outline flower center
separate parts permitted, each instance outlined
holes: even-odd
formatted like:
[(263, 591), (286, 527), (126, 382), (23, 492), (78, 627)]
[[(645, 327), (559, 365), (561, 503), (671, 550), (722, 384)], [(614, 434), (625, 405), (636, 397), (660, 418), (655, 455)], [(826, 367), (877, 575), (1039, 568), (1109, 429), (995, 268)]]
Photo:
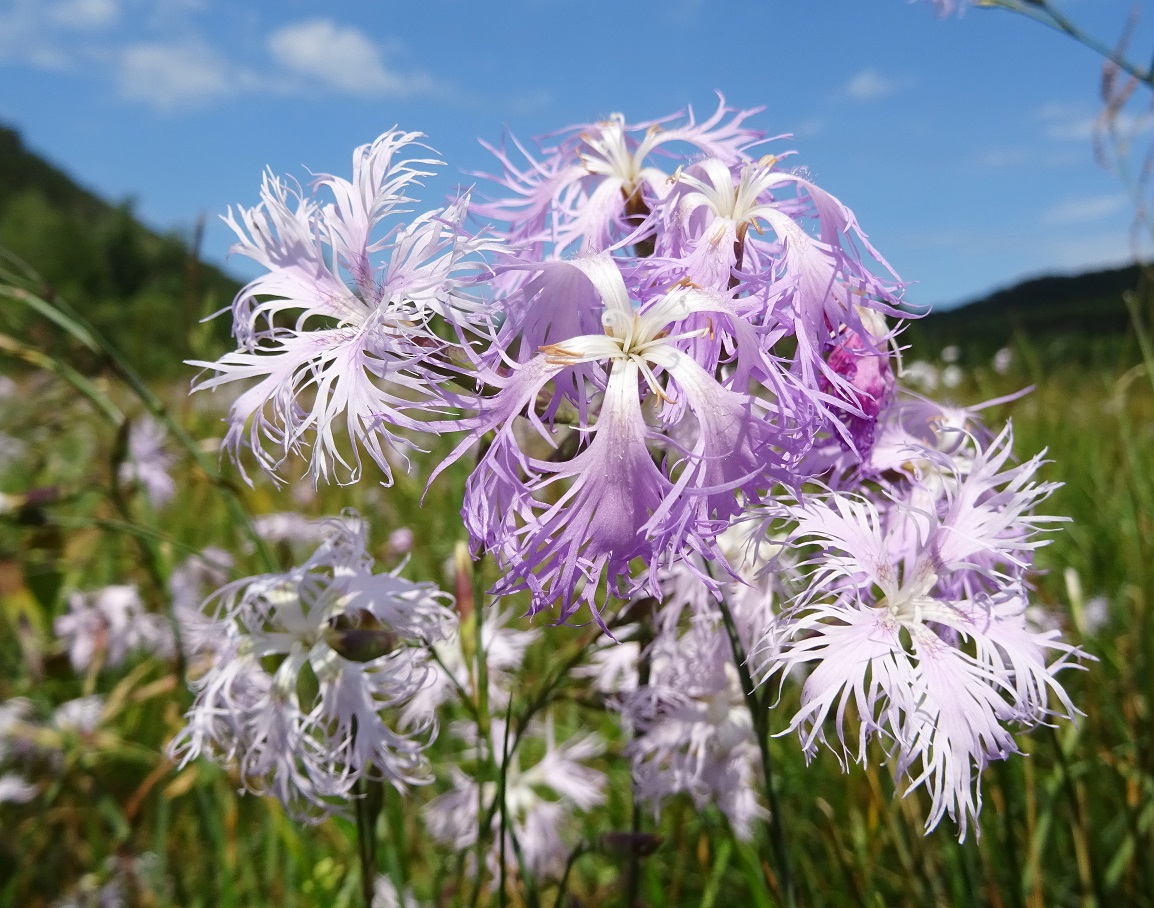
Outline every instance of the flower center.
[(928, 565), (918, 564), (914, 569), (912, 577), (882, 598), (877, 606), (887, 609), (890, 618), (899, 624), (911, 629), (920, 627), (926, 618), (926, 612), (934, 610), (938, 601), (929, 593), (938, 581), (937, 575)]

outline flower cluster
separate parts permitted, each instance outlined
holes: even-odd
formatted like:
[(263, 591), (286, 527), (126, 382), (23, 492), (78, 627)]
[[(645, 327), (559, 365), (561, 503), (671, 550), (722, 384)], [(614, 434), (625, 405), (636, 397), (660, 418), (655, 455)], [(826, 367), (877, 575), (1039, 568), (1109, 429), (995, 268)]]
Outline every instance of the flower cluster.
[[(981, 803), (976, 783), (985, 764), (1016, 751), (1012, 730), (1075, 711), (1056, 675), (1082, 654), (1025, 622), (1031, 561), (1047, 519), (1033, 513), (1053, 486), (1035, 479), (1041, 460), (1013, 461), (1010, 430), (991, 434), (971, 412), (942, 407), (902, 388), (896, 338), (909, 311), (902, 284), (845, 205), (796, 167), (782, 137), (769, 140), (723, 103), (705, 120), (686, 114), (634, 126), (620, 115), (568, 129), (534, 151), (515, 141), (498, 147), (487, 200), (397, 221), (430, 161), (403, 158), (418, 136), (392, 131), (356, 151), (352, 181), (322, 174), (307, 195), (269, 174), (259, 207), (229, 217), (243, 252), (269, 269), (239, 294), (232, 309), (238, 349), (212, 364), (201, 389), (252, 379), (230, 410), (226, 449), (252, 448), (261, 466), (275, 472), (300, 453), (313, 480), (357, 481), (366, 453), (388, 481), (399, 454), (430, 432), (460, 435), (432, 476), (472, 456), (461, 515), (475, 556), (492, 558), (499, 571), (493, 597), (526, 596), (529, 614), (593, 622), (631, 642), (598, 652), (598, 685), (629, 726), (636, 791), (656, 806), (675, 793), (717, 802), (742, 836), (764, 812), (755, 790), (756, 722), (739, 678), (745, 651), (761, 681), (808, 673), (791, 727), (811, 754), (833, 724), (843, 753), (864, 761), (869, 742), (880, 741), (900, 778), (931, 793), (930, 828), (948, 813), (964, 831)], [(216, 664), (203, 679), (180, 750), (236, 760), (247, 785), (325, 809), (367, 771), (399, 784), (425, 777), (416, 736), (474, 675), (463, 650), (442, 645), (433, 671), (420, 650), (394, 643), (445, 638), (446, 614), (434, 595), (367, 567), (361, 524), (337, 528), (302, 568), (227, 585), (214, 599), (222, 629)], [(528, 642), (490, 638), (495, 681), (517, 664)], [(342, 646), (354, 637), (392, 640), (388, 652), (352, 660)], [(478, 782), (461, 777), (457, 800), (479, 806)], [(396, 733), (380, 718), (381, 708), (406, 705)], [(300, 675), (307, 667), (320, 693), (303, 703)], [(641, 601), (655, 605), (647, 624), (630, 630)], [(497, 752), (474, 728), (474, 750)], [(592, 784), (573, 803), (594, 803)]]
[(579, 127), (538, 160), (517, 169), (505, 154), (499, 183), (518, 202), (483, 206), (480, 211), (508, 217), (507, 254), (496, 263), (493, 290), (504, 320), (476, 366), (491, 392), (479, 399), (458, 454), (484, 435), (492, 440), (469, 480), (463, 514), (477, 550), (493, 554), (503, 571), (496, 595), (527, 591), (533, 613), (556, 608), (564, 621), (586, 608), (599, 623), (608, 597), (629, 598), (645, 585), (657, 597), (660, 570), (696, 555), (724, 565), (716, 538), (740, 512), (782, 488), (799, 488), (840, 453), (861, 457), (870, 443), (872, 426), (892, 390), (884, 316), (900, 314), (899, 284), (845, 207), (798, 171), (783, 167), (789, 153), (751, 156), (764, 138), (743, 125), (749, 114), (721, 107), (710, 119), (627, 126), (621, 117)]
[(171, 627), (163, 617), (147, 612), (136, 587), (125, 585), (112, 585), (89, 594), (75, 592), (69, 595), (69, 611), (55, 620), (54, 629), (67, 648), (71, 665), (81, 673), (93, 667), (115, 668), (124, 662), (131, 651), (151, 652), (163, 659), (171, 658), (175, 648)]

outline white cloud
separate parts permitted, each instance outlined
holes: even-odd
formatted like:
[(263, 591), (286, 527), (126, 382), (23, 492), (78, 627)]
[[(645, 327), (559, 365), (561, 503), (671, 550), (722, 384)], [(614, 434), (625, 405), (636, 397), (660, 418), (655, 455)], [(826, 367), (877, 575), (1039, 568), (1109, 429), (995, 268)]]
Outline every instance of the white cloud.
[(1049, 102), (1035, 112), (1035, 118), (1043, 124), (1046, 134), (1049, 138), (1068, 141), (1088, 141), (1094, 133), (1097, 116), (1086, 112), (1081, 106), (1054, 102)]
[[(1042, 123), (1047, 137), (1057, 140), (1087, 142), (1103, 131), (1104, 124), (1101, 113), (1090, 113), (1084, 106), (1050, 101), (1035, 112), (1034, 118)], [(1112, 126), (1117, 135), (1126, 140), (1154, 131), (1154, 115), (1146, 112), (1137, 115), (1122, 111), (1113, 118)]]
[(1002, 170), (1027, 167), (1034, 168), (1043, 167), (1054, 169), (1085, 166), (1088, 154), (1085, 150), (1074, 147), (1064, 147), (1059, 149), (1049, 148), (1041, 151), (1016, 148), (990, 149), (978, 155), (973, 161), (979, 169)]
[(62, 27), (78, 30), (95, 30), (108, 27), (119, 19), (121, 10), (118, 0), (60, 0), (46, 7), (48, 20)]
[(60, 69), (66, 67), (67, 61), (64, 54), (45, 36), (40, 14), (41, 10), (33, 0), (14, 0), (0, 8), (0, 63), (27, 64), (39, 69)]
[(867, 68), (854, 75), (843, 88), (843, 95), (852, 100), (865, 102), (877, 100), (892, 94), (906, 87), (908, 83), (903, 80), (890, 78), (882, 75), (872, 68)]
[(339, 25), (328, 19), (315, 19), (284, 26), (273, 33), (268, 40), (268, 49), (274, 60), (287, 71), (325, 88), (352, 95), (403, 97), (429, 92), (434, 86), (426, 75), (400, 75), (385, 66), (381, 48), (356, 27)]
[[(268, 57), (262, 62), (239, 57), (222, 33), (209, 36), (195, 20), (208, 0), (0, 0), (0, 64), (61, 71), (95, 70), (111, 79), (121, 99), (165, 110), (201, 106), (245, 93), (290, 97), (332, 92), (366, 98), (411, 98), (421, 96), (462, 104), (463, 95), (427, 74), (392, 62), (400, 48), (375, 40), (356, 27), (321, 18), (291, 23), (272, 31), (267, 38)], [(538, 93), (518, 100), (532, 109), (549, 103)]]
[(210, 48), (197, 44), (182, 44), (144, 43), (128, 47), (120, 54), (118, 78), (121, 96), (128, 100), (143, 102), (162, 110), (198, 105), (232, 94), (246, 81)]
[(1061, 225), (1078, 224), (1089, 221), (1098, 221), (1117, 213), (1126, 206), (1128, 199), (1124, 193), (1108, 194), (1064, 201), (1048, 208), (1042, 215), (1042, 222), (1051, 225)]
[(824, 118), (817, 116), (813, 116), (805, 119), (797, 123), (791, 131), (794, 137), (804, 139), (811, 139), (823, 134), (826, 130), (828, 124)]

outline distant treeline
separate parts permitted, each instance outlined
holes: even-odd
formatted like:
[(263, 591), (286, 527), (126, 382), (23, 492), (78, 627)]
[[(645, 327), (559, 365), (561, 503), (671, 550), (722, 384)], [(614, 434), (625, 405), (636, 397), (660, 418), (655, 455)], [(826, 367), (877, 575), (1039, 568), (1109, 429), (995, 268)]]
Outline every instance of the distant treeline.
[[(1141, 268), (1136, 265), (1072, 276), (1049, 276), (1030, 279), (951, 310), (937, 311), (909, 325), (905, 340), (924, 356), (927, 350), (935, 352), (950, 344), (959, 346), (963, 361), (974, 363), (989, 359), (998, 349), (1024, 343), (1049, 361), (1087, 363), (1123, 358), (1137, 362), (1139, 353), (1124, 295), (1138, 290)], [(1151, 310), (1150, 298), (1140, 304), (1147, 314)]]
[[(137, 364), (146, 375), (167, 377), (190, 371), (181, 362), (191, 356), (216, 356), (227, 344), (229, 319), (219, 319), (207, 325), (198, 324), (203, 317), (228, 304), (240, 285), (218, 268), (200, 261), (195, 252), (196, 238), (173, 233), (158, 234), (142, 225), (134, 215), (131, 199), (112, 206), (77, 184), (65, 173), (27, 149), (16, 131), (0, 126), (0, 245), (31, 267), (43, 281), (37, 290), (44, 296), (60, 295), (84, 314)], [(0, 306), (0, 329), (68, 359), (87, 371), (99, 371), (101, 364), (67, 341), (56, 327), (31, 316), (19, 306)]]

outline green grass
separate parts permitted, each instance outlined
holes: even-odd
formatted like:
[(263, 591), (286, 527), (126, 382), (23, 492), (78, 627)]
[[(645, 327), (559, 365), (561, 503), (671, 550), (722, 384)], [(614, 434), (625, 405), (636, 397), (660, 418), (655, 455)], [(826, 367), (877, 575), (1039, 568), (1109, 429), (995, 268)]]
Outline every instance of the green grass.
[[(1019, 343), (1010, 375), (971, 367), (962, 386), (944, 396), (968, 404), (1035, 384), (1034, 393), (984, 414), (992, 425), (1012, 418), (1019, 456), (1050, 449), (1043, 477), (1064, 484), (1048, 503), (1050, 512), (1072, 518), (1038, 554), (1037, 598), (1059, 617), (1065, 634), (1097, 659), (1063, 679), (1085, 717), (1020, 737), (1025, 755), (992, 767), (984, 777), (981, 831), (960, 844), (949, 821), (927, 836), (921, 828), (928, 804), (920, 792), (900, 798), (884, 766), (840, 768), (832, 754), (822, 753), (807, 767), (794, 737), (774, 738), (772, 748), (784, 823), (802, 905), (908, 905), (1073, 906), (1154, 905), (1154, 490), (1154, 395), (1132, 348), (1062, 368), (1050, 352)], [(202, 760), (178, 771), (161, 756), (191, 698), (172, 665), (140, 660), (92, 679), (76, 678), (50, 631), (68, 590), (135, 581), (155, 610), (167, 608), (165, 590), (142, 567), (142, 554), (151, 551), (161, 580), (187, 549), (215, 544), (239, 553), (238, 575), (261, 570), (213, 483), (187, 458), (180, 464), (180, 498), (158, 515), (133, 498), (125, 515), (106, 494), (115, 469), (116, 431), (60, 380), (29, 371), (18, 378), (19, 394), (0, 403), (0, 430), (27, 442), (28, 455), (0, 469), (0, 492), (55, 491), (0, 518), (0, 701), (26, 695), (42, 714), (87, 689), (124, 697), (124, 705), (96, 738), (64, 742), (59, 762), (32, 770), (42, 792), (30, 805), (0, 804), (0, 904), (34, 908), (107, 878), (111, 865), (149, 854), (128, 904), (147, 906), (358, 906), (360, 889), (354, 824), (337, 818), (313, 828), (296, 824), (271, 800), (236, 795), (237, 779)], [(640, 829), (662, 837), (653, 855), (638, 859), (641, 905), (780, 905), (780, 886), (765, 836), (748, 845), (734, 840), (720, 814), (677, 799), (656, 822), (646, 813)], [(378, 548), (395, 526), (410, 525), (417, 540), (408, 576), (446, 583), (443, 566), (464, 534), (457, 511), (465, 475), (459, 468), (437, 482), (420, 508), (423, 478), (402, 478), (387, 490), (369, 479), (353, 489), (324, 489), (304, 504), (263, 480), (244, 494), (253, 512), (301, 508), (320, 517), (352, 504), (370, 519)], [(428, 841), (418, 810), (440, 786), (389, 797), (379, 822), (379, 869), (409, 877), (422, 904), (453, 903), (471, 890), (462, 862)], [(570, 904), (622, 905), (631, 856), (603, 846), (602, 833), (632, 828), (628, 775), (619, 734), (599, 765), (612, 779), (608, 803), (573, 832), (592, 847), (574, 863)], [(520, 703), (530, 699), (582, 631), (547, 627), (548, 646), (534, 652), (517, 683)], [(562, 730), (594, 726), (611, 734), (613, 720), (574, 683), (559, 686), (552, 709)], [(221, 435), (220, 415), (177, 385), (160, 389), (171, 410), (197, 439)], [(779, 731), (796, 704), (797, 691), (788, 687), (770, 722)], [(1106, 623), (1091, 628), (1084, 605), (1097, 595), (1108, 601)], [(114, 382), (100, 385), (130, 415), (141, 407)], [(156, 528), (156, 536), (135, 537), (119, 530), (125, 520)], [(553, 905), (557, 886), (542, 883), (539, 904)], [(432, 751), (435, 764), (449, 746), (447, 735)], [(521, 904), (522, 888), (513, 886), (509, 904)], [(1084, 595), (1071, 597), (1073, 571)]]

